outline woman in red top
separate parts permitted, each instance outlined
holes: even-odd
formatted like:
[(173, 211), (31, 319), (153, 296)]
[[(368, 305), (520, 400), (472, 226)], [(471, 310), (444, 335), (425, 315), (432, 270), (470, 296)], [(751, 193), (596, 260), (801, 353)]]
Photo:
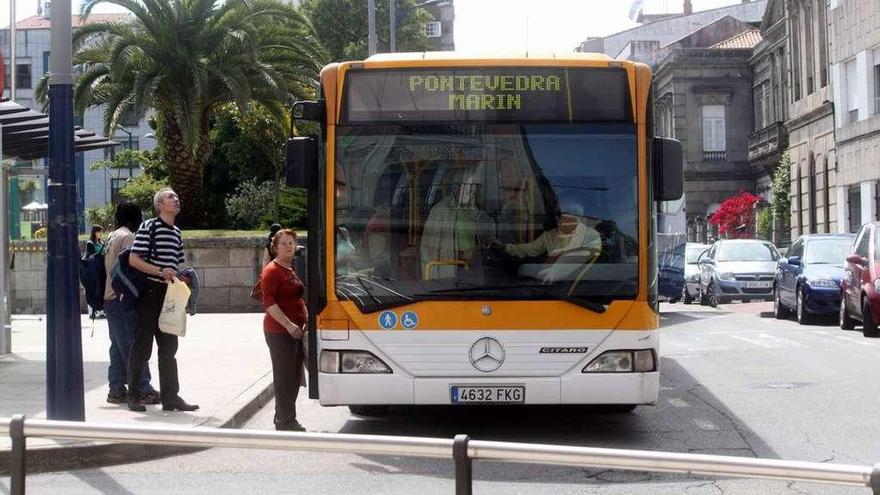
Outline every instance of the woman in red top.
[(291, 266), (296, 249), (296, 233), (288, 228), (277, 232), (272, 239), (271, 248), (275, 256), (274, 260), (266, 265), (262, 271), (260, 281), (263, 297), (262, 301), (266, 312), (264, 319), (264, 331), (272, 363), (275, 398), (275, 411), (274, 422), (277, 430), (305, 431), (297, 420), (295, 405), (302, 377), (304, 349), (302, 343), (308, 313), (303, 299), (304, 285)]

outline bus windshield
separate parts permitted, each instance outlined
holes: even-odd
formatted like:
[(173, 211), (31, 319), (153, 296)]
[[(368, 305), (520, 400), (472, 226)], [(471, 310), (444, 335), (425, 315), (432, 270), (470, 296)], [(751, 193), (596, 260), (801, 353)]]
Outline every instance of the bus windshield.
[(337, 131), (335, 177), (335, 272), (337, 297), (355, 302), (362, 311), (368, 312), (422, 300), (470, 299), (560, 299), (600, 310), (613, 299), (634, 299), (638, 284), (638, 184), (635, 125), (619, 123), (567, 124), (407, 124), (338, 126)]

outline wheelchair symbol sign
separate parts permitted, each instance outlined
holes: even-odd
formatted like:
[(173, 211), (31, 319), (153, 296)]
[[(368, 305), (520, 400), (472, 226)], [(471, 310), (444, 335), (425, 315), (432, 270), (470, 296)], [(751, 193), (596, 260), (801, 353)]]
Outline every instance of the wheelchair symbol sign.
[(412, 312), (405, 312), (401, 318), (401, 325), (406, 329), (413, 329), (417, 327), (419, 322), (417, 313)]
[(392, 311), (383, 311), (379, 317), (379, 324), (382, 328), (387, 330), (392, 329), (396, 326), (397, 322), (397, 315)]

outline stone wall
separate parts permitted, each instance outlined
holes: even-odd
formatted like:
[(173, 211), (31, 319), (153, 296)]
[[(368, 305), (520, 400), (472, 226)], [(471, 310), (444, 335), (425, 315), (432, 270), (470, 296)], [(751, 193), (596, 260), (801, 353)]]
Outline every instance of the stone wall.
[[(249, 297), (250, 290), (257, 277), (265, 239), (260, 237), (250, 238), (210, 238), (184, 239), (186, 261), (185, 266), (195, 267), (200, 283), (199, 311), (209, 313), (258, 312), (262, 311), (261, 305)], [(15, 256), (11, 279), (10, 300), (11, 311), (15, 314), (42, 314), (46, 312), (45, 299), (47, 254), (45, 241), (12, 242)], [(80, 287), (81, 306), (85, 312), (85, 301)], [(83, 242), (79, 250), (84, 253), (85, 247)]]

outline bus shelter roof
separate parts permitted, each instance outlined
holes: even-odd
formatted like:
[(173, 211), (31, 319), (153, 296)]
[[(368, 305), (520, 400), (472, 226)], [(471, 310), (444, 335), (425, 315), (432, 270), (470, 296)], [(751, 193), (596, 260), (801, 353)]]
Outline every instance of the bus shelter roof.
[[(45, 114), (33, 110), (3, 98), (0, 102), (0, 138), (2, 142), (2, 159), (30, 160), (48, 157), (49, 139), (49, 117)], [(76, 128), (74, 134), (74, 148), (76, 152), (92, 150), (114, 146), (118, 144), (93, 132)]]

